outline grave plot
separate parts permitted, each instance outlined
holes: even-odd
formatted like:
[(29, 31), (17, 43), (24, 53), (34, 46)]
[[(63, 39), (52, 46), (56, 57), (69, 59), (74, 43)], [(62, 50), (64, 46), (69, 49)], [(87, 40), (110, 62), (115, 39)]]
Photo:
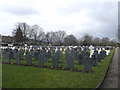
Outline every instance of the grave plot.
[[(13, 49), (9, 48), (9, 47), (5, 49), (2, 49), (2, 62), (8, 64), (24, 65), (27, 66), (33, 66), (41, 68), (49, 68), (65, 70), (70, 70), (80, 72), (87, 72), (91, 73), (95, 72), (91, 69), (95, 66), (95, 67), (100, 65), (97, 64), (102, 61), (100, 60), (104, 61), (104, 58), (110, 53), (110, 49), (107, 48), (107, 51), (104, 47), (98, 48), (94, 48), (93, 46), (87, 47), (81, 48), (83, 47), (78, 47), (76, 46), (75, 48), (71, 46), (72, 47), (64, 47), (64, 49), (63, 49), (59, 47), (38, 47), (32, 48), (26, 47), (22, 49), (22, 47)], [(107, 52), (109, 49), (109, 53)]]

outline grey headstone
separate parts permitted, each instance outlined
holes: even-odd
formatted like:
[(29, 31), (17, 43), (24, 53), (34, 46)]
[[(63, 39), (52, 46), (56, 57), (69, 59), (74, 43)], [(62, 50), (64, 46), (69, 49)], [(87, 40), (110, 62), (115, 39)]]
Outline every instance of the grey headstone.
[(69, 50), (66, 50), (65, 53), (65, 60), (67, 60), (67, 57), (69, 53)]
[(20, 52), (20, 56), (22, 57), (24, 53), (23, 52), (22, 50), (18, 51)]
[(77, 50), (75, 52), (75, 60), (78, 60), (79, 58), (79, 54)]
[(106, 51), (104, 49), (103, 51), (103, 59), (104, 59), (106, 55)]
[(49, 54), (47, 50), (44, 51), (45, 57), (44, 61), (45, 60), (46, 63), (49, 59)]
[(7, 50), (7, 52), (5, 54), (6, 63), (10, 63), (10, 51)]
[(98, 51), (94, 51), (94, 54), (92, 56), (92, 65), (94, 66), (98, 66)]
[(73, 48), (70, 52), (73, 58), (74, 61), (75, 59), (75, 50)]
[(89, 59), (90, 53), (88, 52), (86, 52), (83, 58), (84, 58), (84, 70), (87, 71), (92, 71), (92, 63), (90, 57)]
[(45, 57), (44, 53), (40, 52), (42, 53), (39, 53), (38, 57), (38, 61), (39, 67), (44, 67), (44, 63), (45, 59), (44, 61)]
[(5, 54), (7, 52), (6, 49), (2, 49), (2, 58), (6, 59), (4, 58), (6, 57)]
[(52, 68), (58, 68), (58, 60), (59, 62), (58, 57), (58, 53), (56, 51), (52, 57)]
[(20, 51), (17, 51), (15, 58), (16, 62), (16, 64), (20, 64), (21, 55)]
[(105, 52), (104, 50), (100, 52), (100, 59), (104, 59), (106, 55), (106, 50)]
[(83, 56), (84, 57), (86, 52), (85, 51), (81, 51), (82, 61), (82, 65), (84, 62)]
[(98, 59), (99, 63), (101, 60), (101, 56), (102, 55), (98, 54)]
[(49, 51), (48, 49), (47, 55), (48, 53), (48, 58), (52, 58), (52, 55), (50, 54), (52, 54), (50, 49)]
[(66, 55), (66, 59), (67, 69), (74, 69), (74, 60), (72, 54), (73, 53), (69, 53)]
[(95, 49), (94, 53), (96, 57), (96, 58), (98, 62), (98, 51), (96, 50)]
[(10, 50), (10, 59), (13, 59), (14, 57), (14, 55), (13, 50)]
[(33, 50), (32, 55), (35, 59), (36, 60), (38, 60), (38, 56), (39, 54), (37, 50)]
[(84, 47), (84, 51), (88, 50), (86, 49), (88, 48)]
[(14, 53), (14, 57), (16, 57), (16, 54), (18, 50), (16, 49), (14, 49), (13, 52)]
[(78, 64), (83, 64), (83, 58), (82, 54), (79, 54), (78, 59)]
[(61, 53), (59, 49), (56, 53), (57, 53), (58, 62), (60, 59)]
[(28, 65), (32, 65), (32, 63), (31, 56), (29, 52), (26, 52), (26, 64)]

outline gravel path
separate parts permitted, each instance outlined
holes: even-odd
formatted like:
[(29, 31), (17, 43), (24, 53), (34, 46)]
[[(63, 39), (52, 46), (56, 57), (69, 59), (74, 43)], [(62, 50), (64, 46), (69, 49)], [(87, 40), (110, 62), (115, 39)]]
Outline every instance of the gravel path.
[[(120, 49), (119, 48), (116, 48), (112, 61), (111, 61), (110, 67), (107, 73), (106, 77), (102, 85), (101, 88), (118, 88), (118, 86), (120, 87), (120, 85), (118, 85), (118, 82), (120, 80), (120, 77), (118, 81), (118, 58), (120, 59), (120, 58), (119, 58), (120, 57)], [(119, 63), (120, 63), (120, 60)], [(120, 73), (119, 76), (120, 76)], [(118, 57), (119, 56), (119, 57)], [(119, 65), (120, 65), (120, 64)]]

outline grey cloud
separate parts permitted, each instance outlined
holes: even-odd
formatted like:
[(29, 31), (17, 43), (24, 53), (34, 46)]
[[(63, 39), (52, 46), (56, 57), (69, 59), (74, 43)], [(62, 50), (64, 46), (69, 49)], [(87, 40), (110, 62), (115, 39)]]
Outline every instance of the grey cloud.
[[(82, 24), (88, 28), (84, 29), (82, 33), (84, 33), (92, 34), (93, 36), (98, 37), (104, 37), (106, 36), (110, 38), (117, 38), (117, 26), (118, 28), (117, 23), (118, 23), (117, 20), (118, 20), (117, 15), (118, 17), (117, 10), (117, 2), (110, 2), (92, 3), (88, 2), (90, 3), (86, 2), (88, 3), (84, 2), (81, 3), (77, 2), (79, 3), (74, 3), (70, 5), (70, 6), (66, 8), (60, 8), (62, 9), (58, 9), (65, 14), (63, 15), (73, 14), (81, 11), (82, 10), (87, 10), (89, 11), (87, 16), (91, 19), (91, 23), (87, 23), (87, 22), (84, 24)], [(80, 31), (79, 30), (77, 34), (76, 32), (76, 36), (80, 36), (79, 35), (79, 31), (80, 33), (82, 32)], [(100, 26), (96, 27), (98, 26), (95, 26), (96, 23), (100, 23)]]
[(117, 34), (118, 22), (117, 23), (118, 19), (118, 15), (117, 12), (118, 14), (117, 7), (117, 3), (105, 3), (102, 5), (104, 6), (99, 9), (100, 10), (94, 9), (96, 11), (93, 11), (91, 15), (90, 15), (93, 20), (97, 22), (101, 22), (102, 23), (100, 27), (97, 28), (99, 32), (96, 33), (100, 33), (101, 37), (106, 36), (110, 38), (117, 38)]
[(24, 6), (11, 6), (13, 7), (9, 7), (3, 8), (4, 12), (5, 12), (15, 15), (28, 15), (39, 14), (39, 12), (33, 8), (32, 7)]
[(102, 3), (98, 3), (92, 2), (93, 3), (87, 2), (74, 2), (76, 3), (72, 3), (66, 7), (67, 6), (60, 8), (58, 8), (59, 11), (64, 13), (67, 14), (71, 14), (81, 12), (81, 10), (92, 9), (96, 8), (96, 5), (98, 9), (99, 7), (101, 4)]

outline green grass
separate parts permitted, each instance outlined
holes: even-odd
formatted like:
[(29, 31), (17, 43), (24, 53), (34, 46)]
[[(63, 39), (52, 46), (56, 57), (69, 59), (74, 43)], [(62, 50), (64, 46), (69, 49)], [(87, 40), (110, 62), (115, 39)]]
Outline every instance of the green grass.
[(0, 62), (0, 88), (2, 88), (2, 64)]
[[(30, 67), (24, 66), (10, 65), (6, 64), (2, 64), (2, 87), (5, 88), (95, 88), (101, 81), (105, 73), (106, 69), (108, 66), (111, 58), (113, 54), (114, 50), (112, 50), (109, 56), (106, 56), (104, 61), (100, 62), (98, 67), (94, 67), (92, 68), (95, 73), (89, 73), (91, 74), (81, 72), (77, 72), (62, 70), (53, 69), (45, 68)], [(77, 66), (74, 67), (78, 68), (76, 67), (80, 68), (81, 67), (82, 69), (82, 66), (79, 67)]]

